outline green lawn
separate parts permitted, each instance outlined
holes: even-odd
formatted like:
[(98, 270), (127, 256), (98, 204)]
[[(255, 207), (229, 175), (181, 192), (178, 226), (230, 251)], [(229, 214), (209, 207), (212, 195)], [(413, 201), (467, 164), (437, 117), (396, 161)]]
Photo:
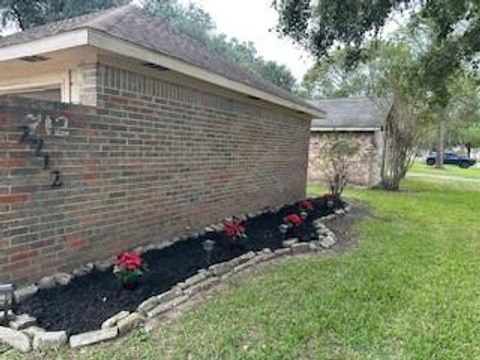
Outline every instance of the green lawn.
[(465, 178), (476, 179), (480, 179), (480, 167), (472, 167), (468, 169), (463, 169), (457, 166), (449, 165), (445, 166), (445, 169), (435, 169), (434, 167), (428, 166), (422, 162), (415, 162), (411, 170), (411, 172), (415, 173), (432, 175), (445, 176), (457, 176)]
[[(49, 353), (46, 358), (73, 359), (209, 359), (444, 359), (480, 359), (480, 219), (480, 187), (452, 182), (430, 182), (420, 179), (408, 179), (400, 193), (387, 193), (380, 191), (352, 190), (346, 195), (357, 202), (361, 201), (372, 209), (372, 216), (357, 224), (358, 246), (340, 255), (290, 261), (272, 266), (254, 277), (238, 281), (230, 290), (207, 301), (194, 310), (150, 334), (138, 332), (119, 341), (80, 352)], [(2, 359), (23, 359), (21, 355), (8, 351)], [(324, 191), (312, 186), (311, 192)]]

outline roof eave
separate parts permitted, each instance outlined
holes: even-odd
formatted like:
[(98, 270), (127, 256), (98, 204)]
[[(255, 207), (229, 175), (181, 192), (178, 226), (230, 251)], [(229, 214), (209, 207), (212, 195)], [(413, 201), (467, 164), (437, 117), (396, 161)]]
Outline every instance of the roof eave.
[(226, 77), (212, 72), (165, 54), (134, 44), (130, 42), (94, 29), (89, 29), (88, 44), (94, 47), (121, 55), (156, 64), (168, 68), (172, 70), (213, 84), (240, 93), (291, 109), (309, 116), (313, 118), (324, 118), (326, 114), (324, 111), (301, 105), (291, 101), (240, 82), (229, 79)]
[(25, 57), (48, 53), (52, 52), (81, 46), (88, 45), (88, 29), (78, 29), (52, 36), (28, 42), (4, 47), (0, 49), (0, 62), (3, 61), (13, 60)]
[(312, 119), (317, 118), (324, 118), (326, 114), (324, 111), (306, 106), (297, 103), (237, 81), (231, 80), (224, 76), (212, 72), (165, 54), (158, 52), (91, 28), (81, 28), (56, 35), (20, 44), (0, 48), (0, 61), (12, 60), (28, 56), (32, 56), (82, 46), (88, 45), (124, 56), (153, 63), (183, 74), (214, 84), (218, 86), (275, 104), (297, 112)]

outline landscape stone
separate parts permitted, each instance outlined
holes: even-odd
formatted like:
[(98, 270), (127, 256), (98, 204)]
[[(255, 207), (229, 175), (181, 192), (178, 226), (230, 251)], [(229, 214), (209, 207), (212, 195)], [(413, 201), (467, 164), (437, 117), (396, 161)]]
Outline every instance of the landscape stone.
[(137, 327), (145, 321), (145, 318), (140, 314), (136, 312), (134, 312), (118, 322), (118, 325), (119, 333), (123, 335), (124, 334), (132, 330)]
[(319, 251), (320, 249), (315, 242), (310, 242), (309, 247), (310, 245), (310, 251), (315, 252), (315, 251)]
[(92, 269), (87, 266), (80, 266), (82, 267), (76, 269), (71, 273), (76, 277), (80, 277), (86, 275), (90, 273)]
[(101, 326), (102, 329), (108, 328), (115, 327), (119, 321), (129, 316), (131, 314), (127, 311), (122, 311), (104, 321)]
[(118, 330), (117, 326), (112, 328), (108, 328), (89, 332), (71, 336), (69, 342), (71, 348), (73, 349), (95, 344), (115, 338), (118, 336)]
[(224, 263), (220, 263), (213, 265), (209, 268), (213, 273), (216, 276), (220, 276), (227, 273), (233, 269), (233, 266), (228, 262), (222, 262)]
[(38, 292), (38, 288), (36, 285), (32, 284), (21, 287), (14, 292), (15, 301), (18, 303), (22, 302), (26, 299), (34, 295)]
[(283, 256), (290, 255), (292, 251), (292, 249), (290, 248), (282, 248), (280, 249), (276, 249), (274, 253), (278, 256)]
[(43, 277), (38, 283), (38, 289), (47, 289), (54, 288), (57, 284), (54, 276), (46, 276), (48, 277)]
[(31, 326), (21, 331), (30, 337), (32, 337), (32, 338), (37, 334), (41, 332), (46, 332), (46, 330), (40, 327), (36, 326)]
[(290, 247), (295, 244), (298, 243), (298, 238), (293, 238), (286, 240), (282, 242), (283, 247)]
[(141, 313), (145, 314), (159, 304), (160, 302), (157, 296), (153, 296), (143, 302), (137, 307), (137, 311), (141, 312)]
[(33, 348), (37, 350), (44, 350), (57, 349), (66, 344), (67, 342), (67, 335), (65, 331), (59, 331), (55, 332), (39, 332), (34, 336), (33, 343)]
[(185, 290), (185, 294), (189, 296), (195, 295), (196, 294), (202, 291), (205, 291), (209, 289), (214, 286), (218, 285), (220, 281), (221, 280), (217, 277), (213, 277), (205, 280)]
[(298, 254), (310, 252), (310, 244), (308, 243), (297, 243), (299, 244), (295, 244), (292, 246), (292, 250), (293, 254)]
[(260, 256), (261, 262), (266, 262), (278, 256), (275, 253), (271, 252), (269, 253), (264, 253), (264, 254)]
[(138, 246), (140, 247), (137, 247), (132, 251), (140, 255), (144, 253), (145, 252), (145, 248), (142, 246)]
[(23, 314), (23, 315), (16, 316), (9, 324), (12, 329), (17, 330), (22, 330), (27, 328), (36, 324), (36, 318), (33, 317), (27, 314)]
[(256, 253), (252, 251), (249, 252), (244, 254), (240, 256), (229, 261), (229, 262), (233, 268), (241, 264), (250, 260), (256, 256)]
[(185, 280), (183, 283), (179, 284), (179, 286), (183, 289), (194, 285), (208, 278), (211, 274), (210, 272), (204, 270), (200, 270), (197, 274)]
[(155, 244), (151, 244), (145, 247), (145, 252), (148, 252), (156, 249), (156, 245)]
[(321, 246), (328, 249), (329, 248), (331, 248), (336, 242), (335, 238), (331, 236), (330, 236), (323, 238), (320, 242)]
[(216, 230), (214, 231), (221, 232), (224, 230), (224, 224), (220, 223), (219, 223), (215, 225), (213, 225), (213, 228)]
[(29, 337), (25, 334), (20, 331), (0, 326), (0, 342), (10, 346), (15, 349), (21, 352), (27, 353), (31, 350), (31, 346)]
[(101, 261), (98, 261), (94, 263), (96, 269), (101, 272), (104, 272), (108, 270), (113, 266), (113, 262), (110, 260), (105, 260)]
[(188, 300), (188, 296), (182, 295), (184, 296), (177, 297), (170, 301), (159, 305), (147, 313), (147, 317), (150, 318), (155, 317), (167, 312)]
[(61, 285), (59, 286), (64, 286), (68, 285), (71, 281), (72, 280), (72, 276), (70, 274), (66, 273), (58, 273), (54, 275), (54, 276), (56, 284)]
[(242, 264), (241, 264), (235, 267), (234, 266), (233, 273), (238, 273), (243, 271), (251, 267), (252, 265), (251, 263), (247, 262)]
[(174, 288), (157, 296), (158, 302), (158, 304), (160, 304), (168, 302), (172, 300), (177, 297), (181, 296), (183, 293), (183, 291), (178, 287), (174, 287)]
[(237, 266), (233, 269), (233, 272), (236, 273), (241, 272), (246, 269), (258, 263), (262, 260), (261, 256), (256, 256), (248, 261)]

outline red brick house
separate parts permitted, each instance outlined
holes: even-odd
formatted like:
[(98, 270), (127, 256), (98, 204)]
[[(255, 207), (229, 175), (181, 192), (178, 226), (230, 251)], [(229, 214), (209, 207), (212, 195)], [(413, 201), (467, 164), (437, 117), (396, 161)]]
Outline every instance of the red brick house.
[(311, 119), (324, 116), (323, 112), (243, 68), (216, 55), (187, 36), (134, 7), (127, 6), (46, 25), (0, 39), (0, 96), (0, 119), (0, 280), (23, 282), (113, 255), (121, 250), (158, 241), (166, 241), (192, 233), (227, 216), (250, 212), (294, 201), (305, 195), (309, 140)]
[(383, 157), (384, 137), (384, 125), (391, 109), (391, 105), (383, 109), (368, 97), (355, 97), (351, 98), (338, 98), (317, 100), (312, 103), (325, 110), (328, 114), (322, 119), (312, 121), (309, 158), (308, 181), (312, 183), (324, 182), (325, 178), (324, 169), (328, 167), (324, 154), (324, 147), (338, 137), (346, 138), (350, 143), (356, 144), (358, 151), (350, 159), (349, 181), (353, 184), (362, 186), (373, 187), (379, 184), (381, 180), (381, 169)]

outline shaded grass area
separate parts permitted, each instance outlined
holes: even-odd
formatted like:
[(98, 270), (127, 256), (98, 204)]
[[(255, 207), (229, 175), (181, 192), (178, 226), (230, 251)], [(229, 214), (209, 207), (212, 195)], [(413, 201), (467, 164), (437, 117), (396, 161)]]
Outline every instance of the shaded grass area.
[[(480, 207), (480, 191), (447, 182), (435, 183), (415, 179), (406, 181), (403, 192), (387, 193), (380, 191), (352, 190), (347, 195), (355, 201), (360, 201), (372, 208), (374, 215), (358, 224), (354, 229), (359, 238), (359, 245), (342, 255), (293, 260), (272, 266), (255, 276), (240, 280), (226, 292), (207, 301), (194, 310), (149, 334), (139, 331), (117, 342), (79, 352), (64, 351), (46, 354), (46, 358), (99, 360), (104, 359), (473, 359), (480, 358), (480, 223), (477, 218)], [(20, 355), (7, 350), (2, 357), (0, 347), (0, 359), (25, 359)], [(313, 187), (309, 190), (314, 193), (323, 192), (321, 188)]]

